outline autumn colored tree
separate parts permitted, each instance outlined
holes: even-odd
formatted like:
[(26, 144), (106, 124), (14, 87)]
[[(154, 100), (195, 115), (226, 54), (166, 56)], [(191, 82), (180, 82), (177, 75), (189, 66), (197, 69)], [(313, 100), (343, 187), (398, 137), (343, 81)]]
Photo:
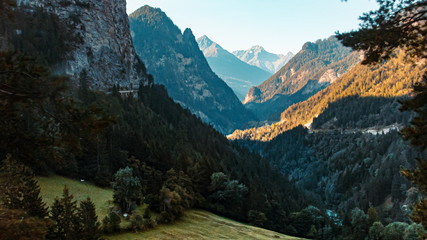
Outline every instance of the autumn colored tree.
[(4, 207), (10, 209), (22, 210), (32, 217), (45, 218), (48, 214), (47, 208), (40, 195), (40, 188), (31, 169), (13, 159), (9, 154), (0, 168), (0, 204)]
[(49, 223), (45, 220), (40, 220), (39, 218), (28, 216), (24, 211), (20, 210), (15, 210), (0, 208), (0, 239), (5, 240), (42, 240), (46, 238), (47, 229)]

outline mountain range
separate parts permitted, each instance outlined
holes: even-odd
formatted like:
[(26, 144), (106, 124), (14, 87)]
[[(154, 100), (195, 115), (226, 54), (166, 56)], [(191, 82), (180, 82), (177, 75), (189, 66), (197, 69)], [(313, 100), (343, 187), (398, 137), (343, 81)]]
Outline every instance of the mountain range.
[(261, 84), (250, 89), (243, 103), (256, 114), (260, 120), (278, 121), (281, 112), (293, 104), (305, 100), (331, 84), (339, 77), (360, 61), (360, 54), (342, 46), (334, 36), (330, 38), (313, 42), (308, 42), (304, 44), (302, 50), (295, 55), (288, 63), (272, 76)]
[(248, 90), (253, 86), (260, 84), (271, 76), (270, 73), (255, 66), (249, 64), (240, 60), (235, 56), (210, 39), (206, 36), (202, 36), (196, 40), (205, 57), (213, 71), (231, 87), (241, 101), (243, 101)]
[(294, 55), (291, 51), (284, 55), (282, 54), (274, 54), (266, 51), (262, 46), (257, 45), (245, 50), (241, 50), (233, 51), (232, 53), (241, 60), (251, 65), (256, 66), (260, 68), (273, 74), (275, 73), (283, 67)]
[[(388, 114), (378, 115), (382, 109), (388, 109), (387, 104), (380, 107), (363, 106), (360, 98), (371, 99), (367, 102), (373, 102), (377, 98), (389, 98), (394, 102), (398, 97), (403, 98), (408, 96), (411, 92), (411, 86), (423, 75), (423, 64), (414, 65), (403, 61), (404, 53), (400, 52), (398, 57), (390, 60), (377, 66), (371, 67), (359, 64), (352, 68), (346, 73), (340, 77), (335, 79), (332, 84), (306, 100), (294, 104), (280, 113), (280, 120), (268, 126), (243, 130), (244, 131), (237, 130), (229, 137), (232, 139), (246, 139), (266, 141), (270, 141), (282, 133), (287, 131), (300, 125), (310, 126), (314, 119), (317, 126), (324, 125), (337, 125), (345, 123), (353, 128), (359, 127), (363, 126), (365, 128), (378, 126), (383, 127), (393, 124), (396, 120), (386, 120), (389, 118), (394, 119), (398, 112), (395, 105), (392, 112)], [(322, 113), (330, 108), (350, 109), (350, 105), (354, 108), (351, 113), (339, 114), (325, 114), (319, 119), (315, 120)], [(336, 103), (345, 98), (349, 98), (353, 101), (342, 101), (338, 107)], [(343, 120), (351, 116), (355, 119)], [(381, 122), (388, 123), (380, 125)], [(363, 122), (358, 124), (355, 122)]]
[(169, 94), (173, 99), (184, 107), (188, 108), (205, 122), (212, 124), (215, 128), (224, 133), (230, 133), (236, 129), (241, 128), (250, 121), (256, 120), (255, 116), (249, 111), (245, 109), (230, 87), (212, 71), (209, 65), (199, 47), (191, 30), (187, 29), (182, 33), (181, 31), (164, 12), (157, 8), (152, 8), (148, 6), (143, 6), (129, 16), (133, 42), (137, 53), (140, 58), (146, 65), (150, 72), (154, 77), (156, 83), (165, 85)]

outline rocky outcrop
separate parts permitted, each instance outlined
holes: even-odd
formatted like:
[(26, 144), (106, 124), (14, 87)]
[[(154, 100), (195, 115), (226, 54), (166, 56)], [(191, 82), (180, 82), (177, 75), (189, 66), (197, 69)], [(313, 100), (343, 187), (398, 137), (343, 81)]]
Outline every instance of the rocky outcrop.
[[(102, 90), (107, 90), (115, 84), (127, 89), (136, 89), (140, 83), (145, 84), (149, 84), (145, 74), (145, 67), (137, 56), (133, 47), (132, 41), (129, 28), (129, 21), (126, 12), (126, 0), (104, 0), (100, 1), (94, 0), (22, 0), (17, 3), (22, 7), (26, 6), (30, 8), (41, 7), (47, 11), (57, 15), (63, 20), (73, 26), (73, 32), (80, 37), (82, 41), (75, 45), (73, 50), (67, 60), (54, 66), (54, 70), (62, 74), (66, 74), (77, 79), (82, 71), (85, 70), (91, 80), (90, 84), (93, 89)], [(77, 84), (78, 80), (73, 82)]]
[(130, 15), (130, 23), (134, 44), (138, 55), (145, 64), (154, 78), (154, 82), (165, 86), (169, 94), (174, 100), (190, 110), (206, 122), (212, 124), (215, 128), (224, 133), (231, 133), (234, 129), (243, 127), (248, 122), (256, 118), (247, 110), (243, 106), (230, 87), (212, 71), (198, 45), (195, 38), (190, 29), (186, 29), (182, 34), (180, 29), (173, 24), (172, 20), (167, 17), (166, 14), (159, 9), (144, 6)]

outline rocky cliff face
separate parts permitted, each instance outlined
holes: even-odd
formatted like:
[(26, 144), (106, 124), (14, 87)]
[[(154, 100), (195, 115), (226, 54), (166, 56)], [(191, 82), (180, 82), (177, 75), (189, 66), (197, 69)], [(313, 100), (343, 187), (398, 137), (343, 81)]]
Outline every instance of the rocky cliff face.
[(187, 29), (182, 33), (165, 14), (159, 9), (152, 8), (148, 6), (144, 6), (130, 15), (130, 23), (134, 44), (138, 55), (145, 64), (154, 78), (155, 83), (164, 84), (169, 94), (175, 101), (188, 108), (206, 122), (211, 124), (223, 133), (229, 133), (235, 129), (240, 128), (249, 121), (254, 120), (254, 116), (247, 110), (243, 106), (234, 93), (232, 89), (211, 70), (190, 29)]
[(94, 0), (21, 0), (17, 2), (21, 7), (26, 6), (30, 8), (37, 7), (41, 7), (47, 11), (57, 15), (63, 20), (73, 26), (75, 34), (80, 36), (82, 41), (74, 46), (74, 50), (70, 54), (69, 59), (64, 62), (54, 66), (54, 70), (62, 74), (66, 74), (71, 76), (77, 78), (84, 69), (88, 75), (92, 79), (90, 83), (93, 89), (106, 90), (116, 83), (127, 89), (136, 89), (140, 83), (144, 84), (148, 84), (145, 74), (145, 67), (137, 56), (133, 47), (132, 41), (129, 28), (129, 21), (126, 12), (126, 0), (104, 0), (100, 1)]

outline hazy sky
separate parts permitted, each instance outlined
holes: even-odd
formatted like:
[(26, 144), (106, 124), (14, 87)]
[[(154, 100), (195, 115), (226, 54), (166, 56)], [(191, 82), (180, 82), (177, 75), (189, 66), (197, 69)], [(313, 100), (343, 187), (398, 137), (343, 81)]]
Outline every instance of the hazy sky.
[(334, 34), (338, 30), (342, 32), (357, 29), (360, 22), (358, 18), (361, 14), (378, 8), (375, 0), (349, 0), (345, 2), (338, 0), (127, 0), (127, 12), (131, 13), (143, 5), (161, 8), (182, 31), (186, 28), (191, 28), (196, 38), (201, 36), (206, 35), (226, 49), (230, 51), (247, 49), (255, 45), (261, 45), (268, 51), (275, 53), (286, 53), (290, 51), (297, 53), (305, 42), (326, 38)]

